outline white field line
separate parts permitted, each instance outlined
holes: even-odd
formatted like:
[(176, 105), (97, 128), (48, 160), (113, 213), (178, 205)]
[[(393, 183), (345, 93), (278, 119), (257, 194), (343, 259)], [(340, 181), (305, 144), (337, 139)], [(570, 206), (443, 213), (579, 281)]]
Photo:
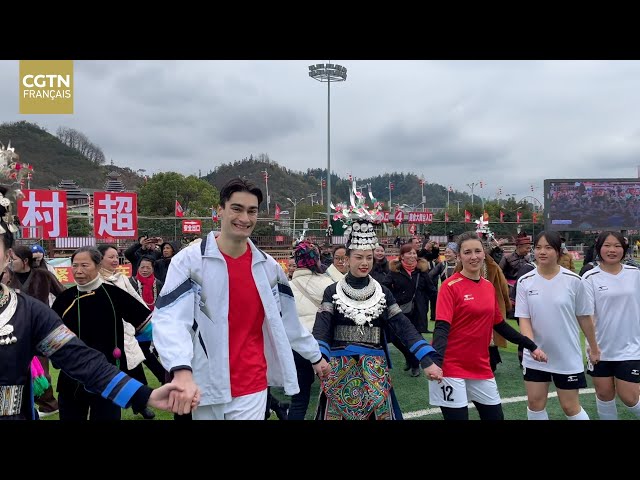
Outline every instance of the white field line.
[[(435, 407), (437, 408), (433, 408), (415, 411), (413, 412), (403, 413), (403, 419), (413, 419), (431, 415), (440, 413), (441, 411), (439, 407)], [(513, 397), (502, 399), (502, 404), (522, 402), (527, 400), (527, 396), (516, 396), (518, 397)], [(590, 394), (595, 393), (595, 389), (591, 388), (581, 389), (579, 394)], [(553, 391), (548, 394), (548, 398), (552, 398), (557, 397), (557, 392)], [(468, 407), (472, 409), (476, 407), (471, 402)]]

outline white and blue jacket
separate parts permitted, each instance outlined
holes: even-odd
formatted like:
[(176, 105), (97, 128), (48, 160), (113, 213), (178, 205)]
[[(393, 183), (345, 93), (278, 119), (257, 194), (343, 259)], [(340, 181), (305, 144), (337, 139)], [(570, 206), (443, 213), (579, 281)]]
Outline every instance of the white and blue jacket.
[[(214, 234), (210, 232), (203, 242), (185, 247), (173, 257), (152, 317), (153, 329), (153, 341), (165, 369), (170, 372), (185, 368), (192, 369), (194, 380), (201, 390), (201, 405), (228, 403), (232, 400), (230, 386), (228, 324), (229, 282), (226, 262), (218, 247)], [(263, 327), (265, 356), (267, 364), (267, 381), (269, 386), (284, 387), (285, 395), (293, 395), (299, 392), (296, 370), (292, 349), (311, 362), (316, 364), (321, 358), (318, 343), (307, 329), (303, 327), (297, 316), (294, 297), (283, 269), (273, 258), (257, 248), (248, 240), (252, 253), (252, 274), (265, 311)]]

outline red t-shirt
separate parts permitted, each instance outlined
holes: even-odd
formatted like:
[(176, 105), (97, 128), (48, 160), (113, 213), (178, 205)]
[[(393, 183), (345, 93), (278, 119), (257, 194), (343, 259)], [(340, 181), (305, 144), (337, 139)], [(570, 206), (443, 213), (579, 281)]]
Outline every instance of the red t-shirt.
[(232, 397), (237, 397), (258, 392), (267, 389), (266, 360), (264, 352), (264, 341), (262, 329), (265, 313), (251, 270), (252, 254), (249, 246), (246, 252), (236, 259), (221, 252), (226, 262), (229, 280), (229, 312), (228, 316), (230, 385)]
[(443, 283), (438, 294), (436, 308), (436, 320), (442, 320), (451, 323), (445, 355), (442, 367), (444, 376), (448, 377), (468, 379), (489, 379), (494, 377), (490, 365), (488, 348), (492, 337), (493, 326), (503, 321), (493, 285), (482, 277), (478, 283), (465, 277), (460, 273), (456, 273)]

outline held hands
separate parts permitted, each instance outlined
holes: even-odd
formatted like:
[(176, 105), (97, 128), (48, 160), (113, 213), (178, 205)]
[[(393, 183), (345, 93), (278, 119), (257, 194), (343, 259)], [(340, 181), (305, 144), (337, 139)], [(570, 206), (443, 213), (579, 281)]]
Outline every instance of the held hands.
[[(172, 383), (169, 383), (153, 390), (146, 405), (160, 410), (171, 411), (170, 402), (171, 395), (184, 390), (177, 385)], [(199, 401), (199, 395), (198, 397), (198, 403)]]
[(329, 364), (327, 362), (323, 357), (320, 362), (314, 365), (312, 365), (315, 373), (321, 380), (328, 378), (331, 368)]
[(200, 391), (193, 379), (191, 370), (180, 370), (175, 372), (173, 380), (169, 385), (174, 385), (179, 387), (169, 392), (168, 409), (174, 413), (181, 414), (188, 414), (196, 409), (200, 401)]
[(586, 349), (587, 351), (588, 358), (590, 363), (593, 365), (597, 364), (600, 360), (601, 352), (598, 346), (596, 345), (592, 347), (588, 345)]
[(439, 381), (437, 383), (441, 383), (443, 376), (443, 372), (441, 368), (439, 367), (434, 363), (428, 367), (424, 369), (425, 374), (429, 380)]
[(531, 357), (535, 360), (539, 362), (546, 363), (548, 359), (548, 358), (545, 352), (539, 348), (531, 352)]

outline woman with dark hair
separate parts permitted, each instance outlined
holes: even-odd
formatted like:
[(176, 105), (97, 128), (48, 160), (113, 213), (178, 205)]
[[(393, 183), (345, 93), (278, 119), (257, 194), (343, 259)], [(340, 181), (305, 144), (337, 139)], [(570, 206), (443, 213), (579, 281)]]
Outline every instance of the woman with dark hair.
[[(54, 367), (62, 370), (61, 375), (73, 378), (79, 387), (78, 392), (96, 397), (118, 409), (130, 406), (141, 409), (148, 405), (169, 411), (169, 393), (177, 389), (176, 385), (167, 385), (155, 390), (148, 388), (126, 375), (108, 362), (102, 353), (89, 347), (72, 331), (60, 321), (60, 317), (43, 303), (4, 285), (0, 285), (0, 399), (0, 420), (34, 420), (32, 375), (30, 364), (33, 356), (42, 355), (50, 359)], [(6, 187), (0, 187), (0, 266), (3, 270), (7, 262), (9, 249), (13, 247), (15, 225), (6, 223), (12, 221), (8, 209), (10, 205)], [(192, 409), (198, 403), (192, 402)]]
[(441, 384), (429, 381), (429, 401), (431, 405), (439, 406), (445, 420), (468, 420), (468, 403), (473, 402), (482, 420), (504, 420), (499, 392), (491, 366), (488, 347), (494, 330), (511, 342), (524, 345), (531, 349), (533, 356), (539, 361), (546, 361), (546, 355), (531, 339), (523, 336), (506, 323), (493, 286), (482, 274), (487, 254), (483, 244), (475, 232), (466, 232), (459, 236), (457, 241), (461, 270), (450, 277), (444, 282), (439, 292), (436, 310), (436, 323), (432, 344), (440, 356), (437, 362), (442, 364), (443, 378)]
[(429, 379), (440, 380), (442, 372), (430, 357), (436, 354), (434, 349), (425, 341), (402, 311), (392, 293), (369, 275), (373, 265), (373, 250), (379, 245), (372, 222), (379, 221), (381, 206), (376, 204), (373, 211), (367, 210), (360, 193), (356, 191), (354, 183), (353, 198), (358, 198), (359, 204), (349, 208), (343, 206), (337, 217), (352, 222), (345, 232), (349, 237), (346, 251), (348, 270), (344, 278), (326, 288), (313, 328), (313, 335), (318, 341), (322, 354), (328, 361), (331, 369), (327, 378), (321, 381), (321, 392), (315, 418), (329, 420), (388, 420), (401, 419), (402, 415), (393, 390), (389, 373), (390, 361), (384, 331), (390, 329), (418, 360)]
[[(629, 411), (640, 417), (640, 348), (640, 272), (638, 268), (623, 264), (623, 260), (629, 247), (628, 243), (620, 232), (604, 231), (597, 238), (595, 248), (600, 261), (598, 265), (584, 275), (582, 282), (585, 287), (589, 312), (595, 320), (595, 336), (600, 353), (599, 361), (589, 363), (587, 372), (592, 378), (596, 393), (596, 402), (598, 415), (601, 420), (617, 420), (616, 394)], [(587, 344), (587, 354), (589, 358), (591, 347)]]
[(155, 261), (154, 268), (155, 276), (159, 279), (164, 282), (171, 262), (173, 258), (181, 249), (181, 243), (177, 240), (172, 242), (165, 242), (160, 245), (160, 258)]
[(554, 382), (562, 408), (568, 420), (588, 420), (589, 416), (580, 405), (579, 389), (587, 387), (581, 350), (580, 329), (591, 346), (589, 358), (592, 363), (597, 363), (600, 356), (588, 300), (583, 283), (578, 275), (559, 265), (562, 241), (558, 232), (542, 231), (534, 238), (534, 251), (536, 262), (536, 270), (522, 276), (518, 281), (515, 315), (519, 318), (520, 332), (533, 340), (547, 353), (549, 360), (544, 366), (537, 362), (530, 351), (525, 348), (522, 362), (524, 379), (528, 400), (527, 415), (529, 420), (549, 420), (546, 408), (550, 381)]
[[(304, 240), (294, 249), (294, 258), (296, 265), (293, 277), (289, 282), (295, 299), (296, 309), (300, 322), (312, 333), (316, 315), (321, 304), (324, 292), (329, 285), (333, 284), (332, 280), (322, 273), (322, 267), (318, 247)], [(288, 416), (288, 420), (304, 420), (310, 399), (312, 385), (314, 381), (314, 372), (311, 362), (305, 359), (295, 351), (293, 352), (300, 392), (292, 396)]]
[(389, 262), (387, 258), (385, 253), (385, 249), (383, 245), (379, 244), (378, 246), (374, 251), (374, 264), (371, 273), (372, 278), (373, 278), (380, 283), (383, 283), (385, 279), (389, 272)]
[[(429, 267), (429, 262), (423, 258), (418, 259), (417, 252), (413, 243), (407, 243), (401, 247), (398, 259), (390, 262), (389, 273), (385, 278), (383, 284), (390, 290), (403, 313), (411, 322), (419, 333), (427, 333), (427, 314), (429, 297), (436, 294), (435, 287), (428, 275)], [(389, 341), (395, 345), (405, 357), (405, 370), (410, 370), (411, 377), (419, 377), (421, 371), (419, 361), (407, 348), (403, 343), (396, 338), (392, 331), (388, 331)]]
[[(65, 290), (63, 286), (51, 272), (44, 268), (35, 268), (31, 249), (24, 246), (18, 246), (11, 249), (10, 258), (7, 268), (10, 272), (10, 277), (7, 284), (10, 288), (37, 299), (49, 306), (50, 297), (54, 298)], [(48, 382), (48, 386), (41, 395), (36, 396), (35, 401), (38, 407), (39, 416), (43, 418), (58, 412), (58, 403), (53, 393), (52, 380), (49, 371), (49, 362), (46, 356), (37, 356), (42, 367), (44, 375)]]
[(343, 245), (339, 245), (334, 248), (333, 253), (332, 264), (326, 269), (324, 274), (328, 277), (334, 282), (340, 281), (348, 271), (348, 265), (347, 248)]
[[(155, 260), (153, 256), (144, 255), (140, 259), (136, 275), (129, 278), (129, 281), (134, 290), (143, 300), (146, 306), (153, 312), (156, 301), (163, 286), (163, 282), (154, 277), (154, 264)], [(156, 355), (151, 351), (152, 339), (152, 329), (137, 336), (136, 338), (145, 357), (144, 363), (158, 380), (161, 384), (165, 382), (168, 374), (159, 361)]]

